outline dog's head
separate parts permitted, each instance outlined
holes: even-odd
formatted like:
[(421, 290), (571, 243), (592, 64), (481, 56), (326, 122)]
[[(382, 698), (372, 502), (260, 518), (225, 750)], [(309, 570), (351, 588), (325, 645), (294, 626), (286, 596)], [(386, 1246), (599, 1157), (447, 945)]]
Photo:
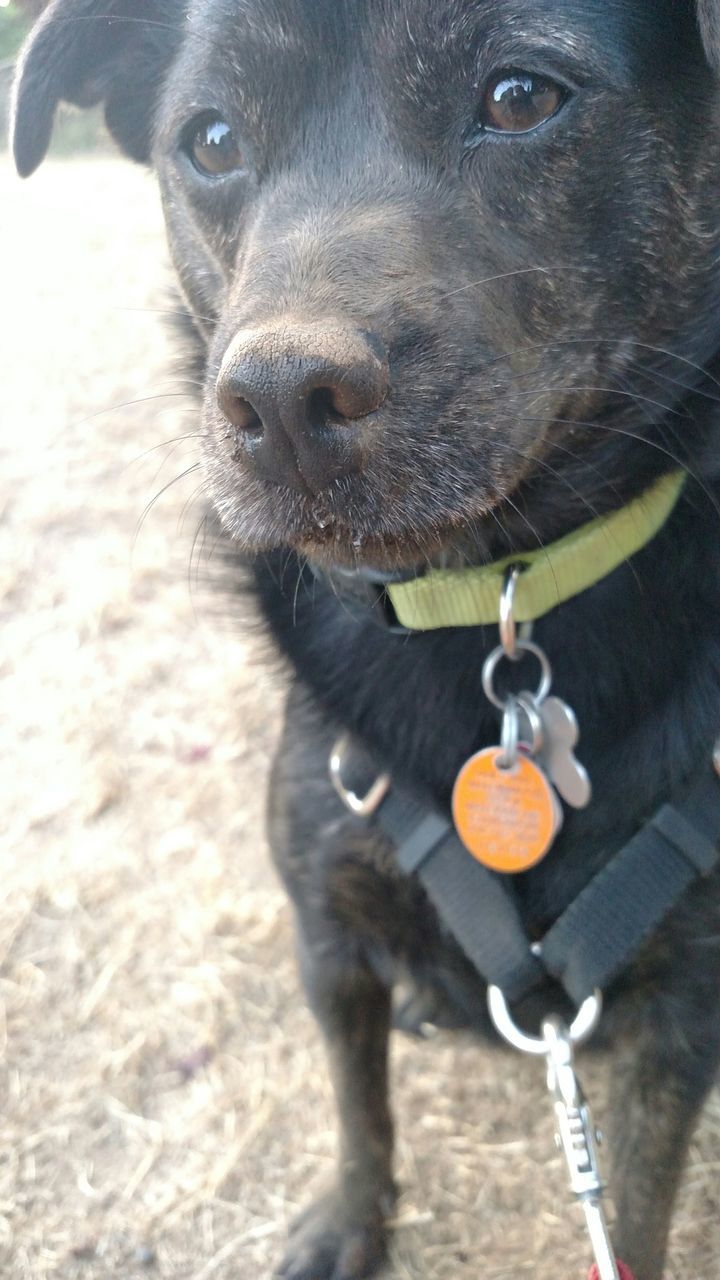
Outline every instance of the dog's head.
[(521, 547), (559, 533), (639, 488), (692, 441), (694, 426), (677, 409), (717, 348), (720, 288), (720, 0), (333, 0), (191, 0), (116, 0), (53, 0), (24, 50), (15, 98), (15, 152), (20, 172), (31, 173), (45, 154), (57, 102), (104, 102), (110, 129), (126, 152), (157, 167), (179, 280), (208, 351), (203, 411), (206, 465), (216, 506), (230, 531), (250, 548), (290, 546), (327, 560), (398, 567), (457, 551), (486, 554), (498, 530)]

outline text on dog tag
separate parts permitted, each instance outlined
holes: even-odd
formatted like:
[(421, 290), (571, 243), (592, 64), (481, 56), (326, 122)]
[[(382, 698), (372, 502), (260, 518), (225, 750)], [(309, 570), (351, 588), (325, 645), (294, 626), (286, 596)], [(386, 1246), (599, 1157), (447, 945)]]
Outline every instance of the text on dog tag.
[(526, 870), (541, 860), (551, 846), (562, 820), (562, 812), (552, 787), (542, 770), (531, 758), (520, 754), (511, 767), (503, 767), (503, 749), (491, 746), (471, 757), (460, 771), (453, 790), (452, 805), (453, 820), (460, 839), (475, 859), (494, 870), (511, 874)]

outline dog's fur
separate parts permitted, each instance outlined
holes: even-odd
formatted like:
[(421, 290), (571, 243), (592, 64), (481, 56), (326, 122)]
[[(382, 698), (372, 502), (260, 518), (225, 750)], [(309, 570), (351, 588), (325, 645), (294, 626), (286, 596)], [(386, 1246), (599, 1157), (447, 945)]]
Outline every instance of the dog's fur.
[[(400, 876), (379, 833), (345, 815), (327, 780), (326, 761), (338, 725), (350, 729), (392, 775), (444, 807), (461, 762), (497, 737), (497, 721), (479, 686), (482, 656), (494, 642), (493, 628), (396, 636), (352, 615), (304, 566), (306, 555), (318, 563), (396, 568), (481, 561), (550, 541), (602, 511), (618, 507), (679, 460), (693, 477), (667, 526), (632, 562), (539, 622), (535, 633), (554, 665), (556, 689), (578, 713), (595, 798), (588, 811), (571, 813), (549, 858), (514, 883), (528, 933), (537, 937), (656, 807), (709, 756), (720, 719), (718, 386), (712, 372), (720, 369), (720, 4), (713, 0), (207, 0), (135, 0), (54, 0), (24, 53), (16, 95), (15, 150), (20, 172), (30, 173), (46, 151), (57, 101), (105, 102), (109, 126), (125, 151), (159, 171), (174, 261), (205, 361), (204, 455), (212, 498), (230, 535), (256, 554), (253, 581), (269, 627), (296, 675), (272, 791), (271, 828), (278, 864), (297, 908), (305, 979), (330, 1047), (342, 1132), (337, 1186), (296, 1227), (283, 1267), (287, 1280), (358, 1280), (380, 1264), (394, 1194), (386, 1066), (393, 983), (412, 980), (416, 1017), (486, 1028), (484, 990), (416, 883)], [(604, 1030), (615, 1041), (613, 1164), (617, 1248), (641, 1280), (660, 1280), (673, 1197), (692, 1125), (715, 1075), (720, 1049), (720, 893), (715, 879), (690, 892), (609, 995)], [(273, 485), (241, 448), (218, 407), (214, 384), (237, 331), (282, 324), (288, 316), (302, 323), (330, 322), (376, 334), (387, 354), (391, 389), (382, 405), (356, 425), (363, 462), (325, 487)], [(559, 114), (532, 133), (511, 137), (477, 132), (478, 103), (491, 72), (508, 67), (540, 70), (571, 90)], [(201, 178), (180, 145), (189, 120), (211, 107), (229, 120), (247, 155), (245, 172), (217, 181)], [(517, 1015), (531, 1022), (560, 999), (551, 986)]]

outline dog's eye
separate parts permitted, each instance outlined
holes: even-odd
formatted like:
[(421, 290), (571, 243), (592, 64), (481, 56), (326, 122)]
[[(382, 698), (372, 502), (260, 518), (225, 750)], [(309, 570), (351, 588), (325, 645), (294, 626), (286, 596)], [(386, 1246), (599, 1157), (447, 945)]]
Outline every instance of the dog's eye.
[(245, 158), (236, 141), (230, 126), (220, 116), (211, 115), (190, 125), (186, 133), (185, 148), (197, 170), (202, 174), (208, 176), (220, 176), (246, 168)]
[(495, 74), (486, 86), (478, 121), (481, 127), (488, 132), (517, 134), (531, 131), (556, 114), (567, 98), (567, 91), (552, 80), (537, 74), (520, 70), (505, 70)]

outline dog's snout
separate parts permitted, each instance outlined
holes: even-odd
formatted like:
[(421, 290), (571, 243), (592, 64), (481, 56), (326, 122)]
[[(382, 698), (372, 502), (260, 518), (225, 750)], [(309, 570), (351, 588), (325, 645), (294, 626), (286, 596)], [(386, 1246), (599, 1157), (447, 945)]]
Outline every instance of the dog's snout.
[(234, 430), (237, 443), (251, 459), (259, 474), (274, 483), (317, 493), (335, 480), (359, 467), (360, 437), (364, 420), (382, 405), (388, 391), (388, 360), (381, 340), (374, 334), (340, 324), (323, 323), (281, 324), (241, 330), (229, 345), (220, 370), (216, 389), (219, 408)]

